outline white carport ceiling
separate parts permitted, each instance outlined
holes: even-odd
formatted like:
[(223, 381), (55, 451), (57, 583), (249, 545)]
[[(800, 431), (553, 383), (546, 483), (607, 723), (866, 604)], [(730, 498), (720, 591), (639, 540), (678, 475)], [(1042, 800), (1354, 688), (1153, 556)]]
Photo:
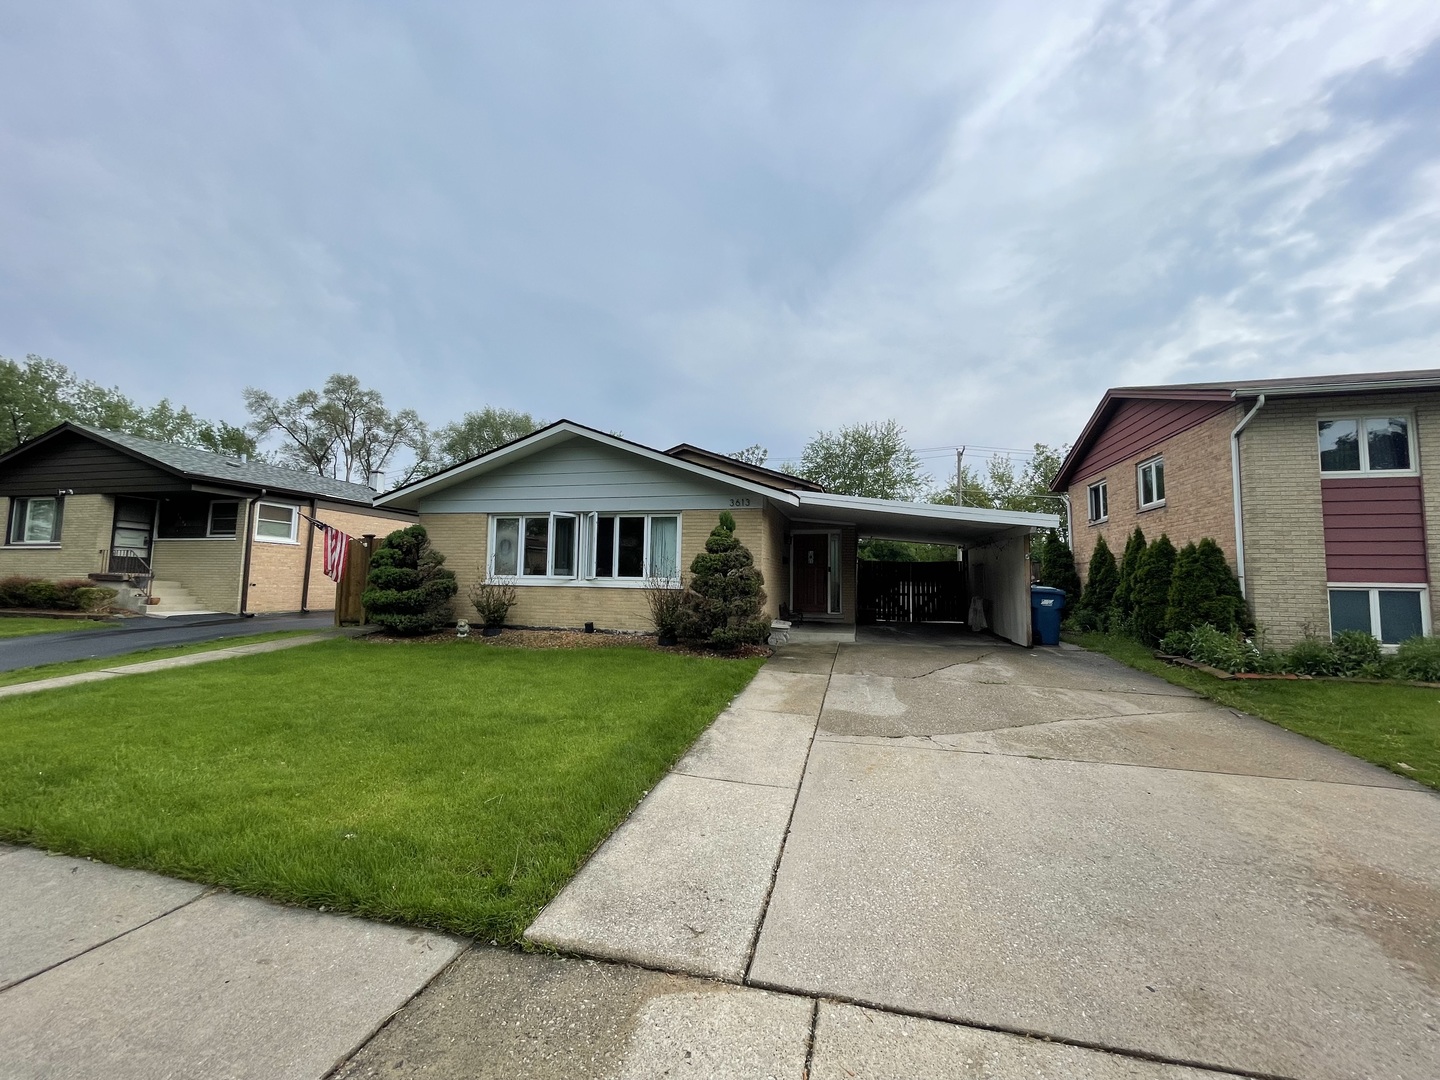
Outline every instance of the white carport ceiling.
[(972, 546), (1023, 535), (1037, 529), (1059, 529), (1060, 519), (1058, 515), (919, 503), (909, 503), (792, 490), (800, 506), (782, 508), (794, 527), (803, 527), (804, 523), (854, 525), (861, 537), (966, 546)]

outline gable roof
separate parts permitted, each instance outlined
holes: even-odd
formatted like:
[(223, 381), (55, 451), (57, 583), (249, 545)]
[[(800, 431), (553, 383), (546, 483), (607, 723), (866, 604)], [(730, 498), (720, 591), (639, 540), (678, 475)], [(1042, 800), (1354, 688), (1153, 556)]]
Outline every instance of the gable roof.
[(668, 455), (692, 461), (735, 475), (748, 478), (784, 490), (801, 490), (824, 492), (826, 488), (813, 481), (702, 448), (683, 442), (664, 452)]
[(420, 498), (443, 490), (470, 478), (480, 476), (551, 446), (578, 438), (628, 453), (649, 461), (793, 505), (798, 503), (796, 496), (783, 487), (766, 484), (716, 468), (696, 463), (572, 421), (563, 419), (483, 454), (396, 489), (377, 499), (376, 505), (415, 509)]
[(286, 494), (318, 497), (369, 506), (374, 503), (375, 493), (367, 486), (321, 476), (316, 474), (257, 461), (243, 461), (238, 458), (195, 448), (92, 427), (74, 422), (65, 422), (1, 455), (0, 465), (29, 452), (63, 433), (75, 433), (147, 462), (163, 470), (187, 479), (213, 482), (229, 486)]
[(1071, 448), (1051, 485), (1051, 491), (1061, 492), (1068, 488), (1076, 472), (1119, 409), (1128, 401), (1151, 400), (1178, 402), (1228, 402), (1258, 398), (1262, 394), (1269, 397), (1377, 392), (1389, 390), (1440, 388), (1440, 368), (1405, 371), (1311, 376), (1263, 380), (1242, 380), (1112, 388), (1107, 390)]

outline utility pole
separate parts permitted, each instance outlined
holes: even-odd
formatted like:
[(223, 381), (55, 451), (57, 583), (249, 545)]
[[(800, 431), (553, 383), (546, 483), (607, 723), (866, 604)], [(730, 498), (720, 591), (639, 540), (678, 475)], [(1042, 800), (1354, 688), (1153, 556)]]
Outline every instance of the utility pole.
[(956, 453), (957, 472), (956, 479), (956, 506), (964, 506), (963, 477), (963, 455), (965, 450), (965, 446), (958, 446)]

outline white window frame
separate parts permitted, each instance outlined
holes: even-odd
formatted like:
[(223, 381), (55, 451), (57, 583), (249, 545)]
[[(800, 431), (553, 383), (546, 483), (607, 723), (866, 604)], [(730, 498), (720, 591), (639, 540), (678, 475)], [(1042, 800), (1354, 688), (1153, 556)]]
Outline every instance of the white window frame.
[[(1379, 599), (1379, 593), (1383, 591), (1419, 593), (1420, 603), (1422, 634), (1429, 637), (1432, 633), (1430, 598), (1428, 585), (1419, 583), (1391, 582), (1368, 583), (1358, 582), (1327, 582), (1327, 627), (1333, 640), (1333, 619), (1330, 615), (1330, 592), (1335, 591), (1369, 591), (1371, 635), (1379, 642), (1381, 625)], [(1398, 648), (1398, 643), (1388, 644), (1381, 641), (1382, 650), (1392, 652)]]
[[(651, 536), (653, 518), (673, 518), (676, 522), (676, 575), (664, 583), (679, 588), (683, 554), (683, 513), (678, 511), (636, 512), (593, 512), (554, 511), (547, 513), (502, 512), (489, 514), (485, 568), (489, 577), (517, 585), (554, 586), (577, 586), (612, 588), (644, 588), (650, 585), (652, 549)], [(619, 577), (613, 575), (618, 566), (618, 543), (612, 555), (611, 576), (601, 577), (596, 573), (598, 522), (600, 517), (644, 519), (643, 575), (639, 577)], [(525, 520), (549, 518), (547, 538), (547, 572), (544, 576), (523, 573)], [(497, 522), (506, 519), (519, 519), (519, 544), (515, 575), (497, 574), (495, 569)], [(576, 524), (576, 565), (574, 573), (560, 576), (554, 573), (555, 521), (559, 518), (573, 519)]]
[[(1399, 477), (1418, 476), (1420, 472), (1419, 466), (1417, 426), (1414, 410), (1401, 408), (1389, 410), (1336, 414), (1323, 413), (1317, 415), (1315, 428), (1317, 464), (1321, 477), (1338, 479), (1360, 477)], [(1406, 419), (1410, 469), (1371, 469), (1369, 463), (1368, 438), (1366, 434), (1366, 424), (1369, 420), (1399, 418)], [(1319, 424), (1324, 422), (1348, 421), (1357, 423), (1359, 438), (1360, 466), (1359, 470), (1326, 470), (1320, 457)]]
[[(1100, 524), (1108, 521), (1108, 477), (1087, 486), (1087, 504), (1088, 524), (1093, 525)], [(1095, 508), (1097, 493), (1101, 512), (1097, 515), (1093, 512)]]
[[(210, 501), (207, 511), (206, 539), (220, 539), (231, 540), (240, 538), (242, 530), (242, 523), (244, 516), (244, 504), (242, 500), (220, 499)], [(234, 531), (230, 533), (215, 533), (214, 528), (213, 513), (216, 504), (232, 504), (236, 506), (236, 523)]]
[[(298, 505), (268, 501), (258, 501), (256, 509), (253, 539), (257, 542), (280, 544), (298, 544), (300, 509)], [(268, 536), (260, 534), (261, 509), (266, 507), (288, 510), (290, 514), (291, 527), (289, 537)]]
[[(1152, 470), (1158, 465), (1163, 477), (1164, 467), (1164, 455), (1158, 455), (1139, 463), (1136, 467), (1136, 485), (1137, 506), (1140, 511), (1148, 510), (1162, 507), (1166, 505), (1166, 496), (1162, 493), (1159, 498), (1149, 502), (1144, 502), (1144, 475), (1147, 470)], [(1158, 491), (1163, 484), (1155, 484), (1152, 471), (1152, 489)]]
[[(18, 515), (20, 519), (17, 523), (15, 509), (11, 509), (11, 520), (6, 524), (12, 535), (8, 537), (10, 545), (14, 546), (55, 548), (59, 546), (60, 541), (56, 537), (56, 526), (60, 524), (62, 498), (57, 496), (39, 496), (35, 497), (17, 497), (14, 502), (23, 502), (23, 512)], [(54, 505), (50, 538), (43, 540), (28, 540), (29, 518), (35, 502), (48, 502)]]

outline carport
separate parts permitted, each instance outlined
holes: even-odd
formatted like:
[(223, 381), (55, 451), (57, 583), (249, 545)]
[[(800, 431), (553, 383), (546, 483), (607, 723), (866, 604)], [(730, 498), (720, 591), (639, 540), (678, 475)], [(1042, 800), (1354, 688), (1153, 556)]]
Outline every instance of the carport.
[[(853, 583), (864, 570), (855, 552), (858, 539), (877, 539), (956, 546), (961, 552), (960, 571), (949, 575), (954, 585), (938, 576), (927, 584), (923, 604), (912, 602), (911, 618), (957, 615), (955, 590), (963, 591), (960, 620), (971, 597), (982, 600), (989, 628), (1000, 638), (1028, 647), (1031, 643), (1030, 604), (1030, 545), (1032, 534), (1060, 526), (1057, 515), (883, 500), (796, 490), (799, 506), (782, 508), (786, 515), (792, 595), (814, 548), (801, 538), (829, 533), (831, 556), (851, 563), (851, 601), (844, 621), (855, 621), (858, 605), (854, 598), (863, 591)], [(912, 584), (911, 597), (921, 594)]]

